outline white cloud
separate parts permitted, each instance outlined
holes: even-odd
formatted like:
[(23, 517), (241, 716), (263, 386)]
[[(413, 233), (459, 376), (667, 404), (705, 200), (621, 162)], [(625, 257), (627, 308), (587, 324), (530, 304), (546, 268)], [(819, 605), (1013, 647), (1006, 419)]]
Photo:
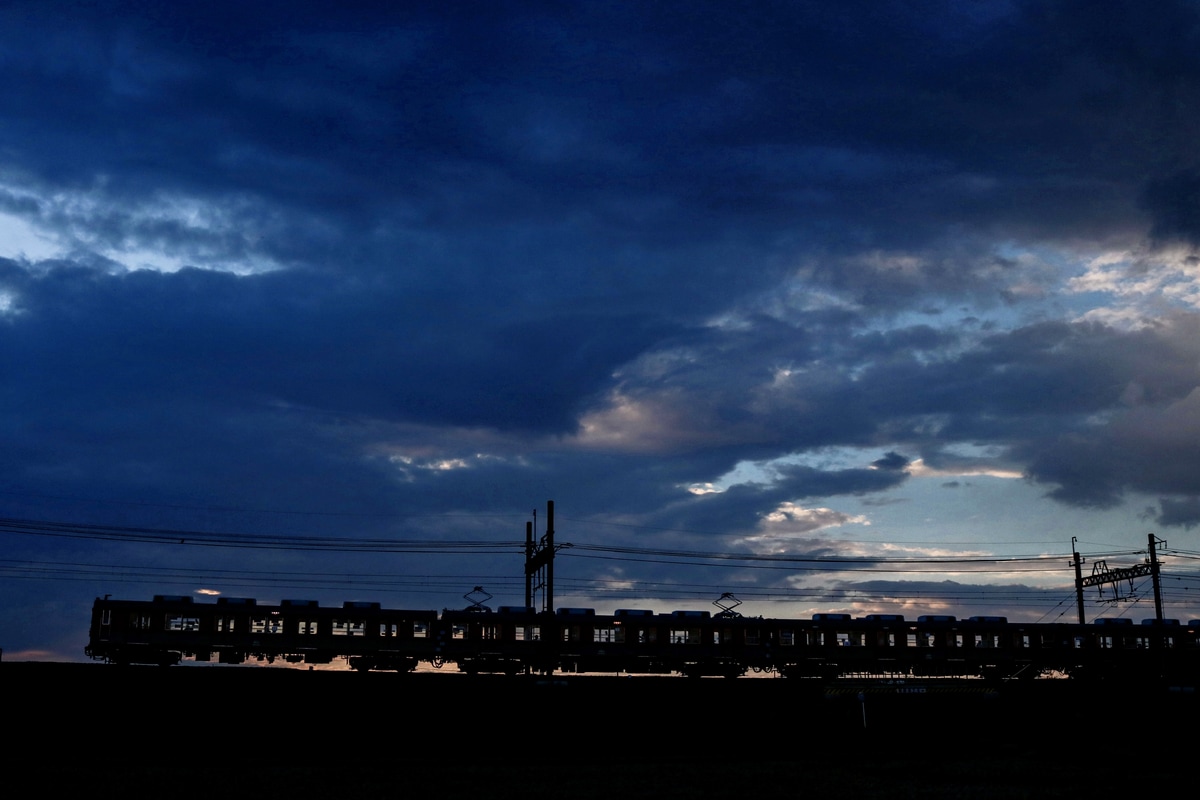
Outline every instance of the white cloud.
[(1081, 315), (1082, 319), (1092, 320), (1127, 329), (1143, 327), (1162, 314), (1165, 307), (1200, 309), (1200, 261), (1192, 251), (1179, 248), (1143, 255), (1130, 251), (1108, 252), (1095, 257), (1087, 263), (1085, 272), (1068, 280), (1067, 291), (1078, 294), (1099, 293), (1112, 295), (1113, 304), (1090, 309)]
[(160, 192), (140, 202), (125, 202), (107, 196), (102, 178), (95, 187), (40, 196), (20, 186), (0, 183), (0, 198), (7, 198), (10, 207), (20, 209), (22, 215), (0, 212), (0, 257), (38, 261), (85, 253), (104, 258), (130, 271), (147, 270), (171, 273), (188, 266), (229, 272), (240, 275), (258, 274), (282, 267), (259, 247), (263, 238), (251, 203), (245, 198), (232, 198), (222, 203)]
[(828, 545), (826, 541), (814, 537), (818, 531), (849, 525), (870, 526), (870, 519), (863, 515), (853, 515), (823, 507), (808, 508), (788, 502), (781, 504), (773, 511), (762, 517), (756, 534), (739, 539), (737, 543), (747, 546), (759, 553), (780, 553)]
[(696, 447), (736, 443), (744, 440), (747, 432), (741, 427), (732, 424), (719, 429), (708, 424), (704, 415), (690, 414), (680, 410), (686, 406), (682, 401), (673, 406), (670, 391), (656, 398), (635, 398), (617, 391), (610, 393), (606, 406), (583, 415), (580, 421), (580, 431), (573, 441), (581, 447), (646, 453), (659, 452)]
[(56, 257), (62, 254), (62, 248), (56, 245), (51, 239), (41, 233), (27, 221), (17, 216), (0, 212), (0, 257), (22, 260), (37, 261)]
[(939, 478), (954, 477), (983, 476), (1006, 479), (1019, 479), (1024, 476), (1020, 471), (1001, 468), (980, 463), (968, 464), (957, 464), (951, 467), (935, 468), (928, 466), (923, 459), (916, 459), (905, 469), (912, 477), (935, 477)]

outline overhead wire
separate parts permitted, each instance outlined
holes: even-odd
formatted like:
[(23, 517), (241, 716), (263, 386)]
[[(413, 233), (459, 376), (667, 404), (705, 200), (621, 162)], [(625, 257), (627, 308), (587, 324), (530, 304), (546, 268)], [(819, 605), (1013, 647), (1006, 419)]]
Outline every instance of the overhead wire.
[[(1068, 558), (1064, 553), (989, 557), (801, 556), (784, 554), (732, 553), (580, 543), (563, 545), (559, 555), (575, 558), (690, 566), (736, 566), (741, 569), (810, 572), (946, 573), (946, 568), (958, 566), (963, 574), (1062, 572), (1067, 566), (1049, 566)], [(524, 554), (524, 542), (513, 540), (409, 539), (249, 534), (0, 518), (0, 533), (154, 544), (354, 553), (461, 554)], [(521, 582), (505, 576), (404, 576), (360, 573), (353, 577), (326, 573), (257, 573), (222, 570), (160, 570), (148, 567), (0, 561), (0, 573), (8, 578), (90, 580), (102, 574), (107, 581), (194, 585), (198, 581), (218, 582), (225, 586), (303, 589), (350, 589), (393, 592), (456, 593), (464, 581), (479, 580), (516, 589)], [(978, 603), (1036, 604), (1045, 600), (997, 588), (975, 592), (956, 584), (944, 593), (925, 588), (907, 593), (894, 585), (885, 590), (824, 588), (810, 592), (768, 586), (761, 591), (744, 589), (748, 596), (764, 599), (780, 598), (846, 602), (853, 591), (855, 603), (876, 599), (897, 602), (930, 600), (968, 605)], [(694, 597), (728, 585), (687, 589), (688, 584), (640, 582), (620, 588), (606, 587), (602, 579), (566, 584), (560, 578), (560, 585), (613, 597), (636, 597), (648, 594)], [(1164, 592), (1164, 603), (1193, 602), (1187, 589)], [(1088, 556), (1093, 559), (1143, 555), (1143, 551), (1114, 551)], [(1180, 583), (1200, 580), (1200, 574), (1185, 573), (1168, 577)], [(1171, 557), (1200, 558), (1187, 551), (1171, 551)]]
[(0, 533), (83, 539), (216, 547), (283, 550), (318, 550), (352, 552), (450, 553), (464, 551), (492, 553), (509, 553), (522, 550), (524, 543), (519, 541), (441, 540), (421, 540), (337, 537), (318, 537), (298, 535), (275, 535), (219, 533), (189, 530), (66, 523), (0, 518)]

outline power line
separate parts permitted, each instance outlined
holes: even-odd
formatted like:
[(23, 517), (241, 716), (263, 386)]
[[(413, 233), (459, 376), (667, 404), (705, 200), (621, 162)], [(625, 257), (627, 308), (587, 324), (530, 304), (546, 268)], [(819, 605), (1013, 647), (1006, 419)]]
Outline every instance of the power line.
[(811, 563), (832, 564), (860, 564), (864, 565), (876, 563), (905, 564), (948, 564), (1007, 563), (1061, 561), (1068, 556), (1060, 555), (1014, 556), (994, 557), (947, 558), (869, 556), (851, 557), (829, 556), (799, 556), (776, 554), (729, 553), (642, 548), (602, 545), (573, 544), (565, 553), (570, 554), (574, 551), (586, 551), (654, 557), (674, 557), (713, 560), (731, 560), (751, 562)]
[[(465, 583), (483, 583), (517, 592), (520, 579), (502, 575), (405, 576), (363, 572), (352, 576), (315, 572), (266, 572), (35, 562), (0, 561), (0, 574), (8, 578), (81, 581), (101, 578), (110, 582), (196, 586), (200, 582), (225, 587), (268, 587), (272, 589), (325, 590), (458, 594)], [(578, 543), (565, 548), (560, 556), (651, 564), (785, 571), (793, 573), (889, 573), (958, 572), (975, 576), (1002, 574), (1060, 572), (1067, 570), (1066, 555), (975, 556), (961, 557), (828, 556), (718, 552)], [(292, 551), (450, 555), (523, 555), (523, 542), (511, 540), (455, 540), (266, 535), (70, 523), (0, 517), (0, 533), (134, 543)], [(763, 600), (807, 600), (811, 602), (953, 602), (961, 605), (988, 604), (1030, 605), (1043, 603), (1035, 588), (1029, 596), (1003, 587), (972, 589), (958, 583), (943, 592), (927, 585), (915, 591), (896, 586), (877, 588), (831, 587), (808, 589), (746, 586), (738, 591)], [(565, 579), (564, 589), (613, 598), (654, 596), (691, 598), (729, 589), (728, 583), (716, 586), (621, 580)], [(1181, 584), (1200, 580), (1196, 573), (1163, 576), (1181, 588), (1167, 592), (1164, 601), (1173, 606), (1195, 603), (1194, 594)], [(1107, 554), (1092, 554), (1090, 558), (1142, 555), (1142, 551), (1117, 551)], [(1173, 556), (1188, 560), (1200, 557), (1183, 550)]]
[[(758, 563), (748, 563), (739, 565), (723, 564), (705, 564), (703, 559), (691, 560), (660, 558), (575, 554), (565, 550), (559, 557), (638, 563), (687, 566), (722, 566), (727, 568), (734, 566), (744, 569), (796, 572), (847, 572), (920, 573), (945, 574), (946, 570), (932, 568), (939, 564), (954, 564), (954, 561), (919, 564), (923, 569), (903, 565), (911, 563), (902, 561), (895, 562), (884, 559), (877, 560), (843, 561), (835, 559), (825, 562), (820, 559), (778, 559), (789, 563), (781, 565)], [(959, 570), (976, 574), (983, 574), (1001, 572), (1005, 574), (1020, 573), (1065, 572), (1067, 567), (1048, 567), (995, 570)], [(731, 556), (723, 561), (740, 560), (737, 556)], [(878, 566), (882, 564), (896, 563), (901, 566)]]
[(353, 552), (449, 553), (466, 551), (489, 553), (522, 553), (524, 544), (520, 541), (432, 540), (290, 536), (220, 533), (173, 529), (94, 525), (0, 518), (0, 533), (82, 539), (196, 546), (295, 551), (311, 550)]
[[(0, 533), (82, 539), (193, 546), (290, 551), (318, 551), (433, 554), (469, 553), (476, 554), (523, 554), (523, 543), (516, 540), (504, 541), (331, 537), (292, 535), (270, 535), (86, 524), (4, 518), (0, 518)], [(564, 550), (564, 555), (665, 564), (694, 565), (698, 562), (738, 562), (746, 568), (786, 569), (790, 567), (764, 567), (769, 564), (808, 565), (810, 569), (850, 568), (886, 571), (885, 565), (918, 566), (1043, 564), (1062, 561), (1067, 555), (1035, 555), (962, 557), (826, 556), (715, 552), (578, 543)], [(1051, 568), (1008, 569), (1004, 571), (1056, 571)], [(1095, 555), (1091, 558), (1139, 554), (1122, 552)]]

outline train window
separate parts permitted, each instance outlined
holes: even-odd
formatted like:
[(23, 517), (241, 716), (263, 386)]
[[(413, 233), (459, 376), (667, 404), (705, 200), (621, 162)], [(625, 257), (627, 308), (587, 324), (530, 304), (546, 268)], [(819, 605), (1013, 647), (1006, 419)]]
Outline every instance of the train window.
[(167, 614), (165, 620), (165, 630), (170, 631), (195, 631), (199, 630), (200, 624), (199, 619), (195, 617), (188, 617), (172, 614)]
[(284, 632), (277, 618), (256, 618), (251, 620), (250, 627), (251, 633), (258, 634), (276, 634)]
[(316, 621), (300, 620), (297, 624), (297, 632), (302, 635), (310, 635), (318, 633), (318, 625)]
[[(657, 628), (649, 628), (635, 630), (636, 636), (633, 637), (636, 644), (642, 645), (655, 643), (657, 640)], [(619, 628), (619, 634), (618, 643), (624, 643), (626, 640), (626, 632), (624, 628)]]
[(130, 614), (130, 628), (140, 630), (149, 630), (152, 626), (151, 617), (146, 614), (135, 614)]
[(795, 643), (795, 635), (793, 630), (789, 629), (780, 630), (779, 641), (780, 646), (793, 646)]
[(536, 641), (540, 640), (540, 626), (516, 626), (514, 629), (514, 641)]
[(415, 621), (413, 624), (413, 638), (427, 638), (428, 636), (429, 626), (427, 622), (421, 621)]
[(700, 633), (699, 629), (671, 629), (669, 640), (670, 644), (700, 644)]
[(101, 613), (101, 619), (100, 624), (106, 626), (111, 625), (111, 609), (104, 609)]
[(744, 633), (744, 640), (746, 645), (751, 646), (756, 646), (760, 644), (761, 639), (760, 632), (756, 629), (747, 629)]
[(343, 620), (335, 619), (333, 622), (332, 633), (336, 636), (365, 636), (365, 623), (360, 620)]
[(395, 623), (389, 623), (381, 622), (379, 625), (379, 636), (385, 638), (396, 638), (399, 634), (399, 626)]
[(452, 634), (452, 639), (459, 640), (465, 639), (467, 635), (467, 627), (465, 624), (457, 623), (452, 626), (451, 636)]
[(232, 633), (235, 629), (235, 618), (231, 617), (218, 617), (216, 620), (216, 631), (219, 633)]
[(616, 643), (618, 639), (618, 633), (620, 629), (616, 627), (598, 626), (594, 629), (593, 641), (599, 643)]

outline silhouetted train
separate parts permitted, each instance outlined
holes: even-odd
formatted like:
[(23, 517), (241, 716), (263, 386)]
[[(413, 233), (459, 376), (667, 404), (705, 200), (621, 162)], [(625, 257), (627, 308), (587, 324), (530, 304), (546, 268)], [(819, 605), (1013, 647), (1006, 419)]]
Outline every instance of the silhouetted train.
[(550, 615), (524, 607), (474, 607), (463, 610), (392, 610), (373, 602), (348, 602), (339, 607), (322, 607), (315, 601), (284, 600), (277, 605), (261, 605), (252, 599), (220, 598), (214, 603), (194, 603), (191, 597), (157, 596), (151, 601), (95, 600), (86, 655), (106, 662), (173, 665), (185, 657), (199, 662), (242, 663), (248, 660), (326, 664), (343, 657), (353, 669), (410, 671), (423, 662), (436, 667), (451, 664), (466, 673), (613, 673), (741, 676), (749, 671), (793, 677), (834, 678), (865, 675), (942, 677), (1033, 678), (1041, 676), (1158, 677), (1193, 681), (1200, 671), (1200, 622), (1100, 619), (1091, 624), (1009, 622), (1005, 617), (924, 615), (913, 621), (898, 615), (817, 614), (806, 620), (744, 617), (730, 612), (680, 611), (665, 614), (627, 608), (605, 616), (583, 608), (562, 608)]

